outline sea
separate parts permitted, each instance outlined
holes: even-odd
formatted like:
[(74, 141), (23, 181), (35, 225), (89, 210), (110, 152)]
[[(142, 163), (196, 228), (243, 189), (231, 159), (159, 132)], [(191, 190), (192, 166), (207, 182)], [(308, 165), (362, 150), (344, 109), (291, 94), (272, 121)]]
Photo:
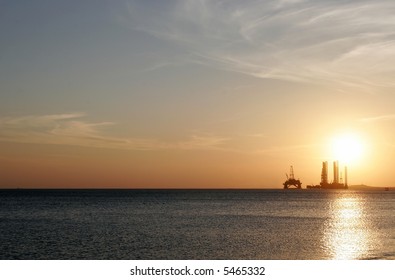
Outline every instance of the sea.
[(395, 192), (379, 190), (291, 190), (275, 189), (253, 190), (68, 190), (0, 190), (0, 260), (20, 259), (26, 260), (86, 260), (138, 260), (220, 260), (225, 259), (260, 260), (270, 260), (395, 259)]

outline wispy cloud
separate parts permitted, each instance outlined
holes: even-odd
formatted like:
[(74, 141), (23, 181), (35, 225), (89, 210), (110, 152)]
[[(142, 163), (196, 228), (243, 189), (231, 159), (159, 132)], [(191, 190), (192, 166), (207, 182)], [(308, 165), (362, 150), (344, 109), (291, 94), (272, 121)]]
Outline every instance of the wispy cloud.
[(282, 146), (274, 146), (264, 149), (259, 150), (258, 153), (265, 154), (274, 154), (286, 152), (296, 151), (307, 150), (317, 146), (317, 144), (309, 144), (305, 145), (300, 145)]
[(267, 138), (268, 136), (267, 134), (263, 133), (254, 133), (256, 134), (251, 134), (247, 135), (247, 137), (258, 138)]
[(221, 145), (229, 139), (211, 135), (200, 135), (194, 134), (180, 141), (170, 142), (162, 141), (158, 139), (137, 138), (125, 138), (110, 136), (105, 133), (105, 128), (109, 126), (116, 125), (112, 122), (99, 122), (95, 123), (84, 120), (85, 114), (79, 113), (72, 113), (70, 114), (40, 115), (42, 116), (33, 115), (18, 117), (6, 117), (0, 118), (0, 141), (24, 143), (70, 145), (90, 147), (107, 148), (131, 150), (152, 150), (175, 149), (189, 150), (196, 149), (221, 149)]
[(341, 86), (361, 88), (395, 86), (393, 79), (395, 69), (395, 32), (393, 28), (395, 21), (394, 15), (395, 2), (383, 0), (372, 1), (286, 0), (279, 1), (261, 0), (233, 1), (189, 0), (174, 0), (159, 4), (160, 8), (151, 6), (145, 1), (136, 0), (129, 2), (130, 17), (126, 20), (131, 28), (146, 32), (158, 38), (176, 43), (190, 53), (189, 62), (205, 64), (209, 66), (242, 73), (256, 77), (318, 83), (335, 83)]
[(376, 122), (383, 121), (395, 120), (395, 114), (389, 114), (387, 115), (383, 115), (371, 117), (363, 118), (358, 121), (362, 122), (367, 123), (372, 123)]

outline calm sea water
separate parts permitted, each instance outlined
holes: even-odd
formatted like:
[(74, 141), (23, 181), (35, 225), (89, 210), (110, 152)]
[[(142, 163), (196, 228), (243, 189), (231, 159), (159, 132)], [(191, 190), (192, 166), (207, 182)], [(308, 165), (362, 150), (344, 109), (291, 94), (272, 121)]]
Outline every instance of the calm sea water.
[(314, 190), (103, 190), (59, 190), (37, 191), (20, 190), (16, 191), (0, 191), (0, 259), (395, 259), (395, 191), (362, 191), (340, 190), (336, 191)]

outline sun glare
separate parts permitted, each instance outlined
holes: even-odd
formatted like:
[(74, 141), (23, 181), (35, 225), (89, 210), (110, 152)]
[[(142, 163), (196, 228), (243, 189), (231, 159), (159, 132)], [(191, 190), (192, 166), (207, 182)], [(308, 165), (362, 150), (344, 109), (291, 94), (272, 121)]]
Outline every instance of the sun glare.
[(356, 163), (360, 160), (362, 156), (364, 151), (364, 147), (363, 143), (361, 139), (358, 135), (349, 133), (350, 134), (343, 134), (338, 136), (333, 139), (332, 144), (332, 151), (334, 159), (344, 163), (345, 164), (351, 164)]

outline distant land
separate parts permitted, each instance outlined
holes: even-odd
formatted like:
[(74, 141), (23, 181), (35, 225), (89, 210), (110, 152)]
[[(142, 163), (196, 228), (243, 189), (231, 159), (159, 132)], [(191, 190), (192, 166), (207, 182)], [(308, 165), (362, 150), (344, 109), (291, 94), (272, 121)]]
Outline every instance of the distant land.
[(354, 190), (389, 190), (394, 191), (395, 189), (395, 187), (379, 187), (369, 186), (361, 184), (362, 185), (352, 185), (348, 186), (349, 189)]

